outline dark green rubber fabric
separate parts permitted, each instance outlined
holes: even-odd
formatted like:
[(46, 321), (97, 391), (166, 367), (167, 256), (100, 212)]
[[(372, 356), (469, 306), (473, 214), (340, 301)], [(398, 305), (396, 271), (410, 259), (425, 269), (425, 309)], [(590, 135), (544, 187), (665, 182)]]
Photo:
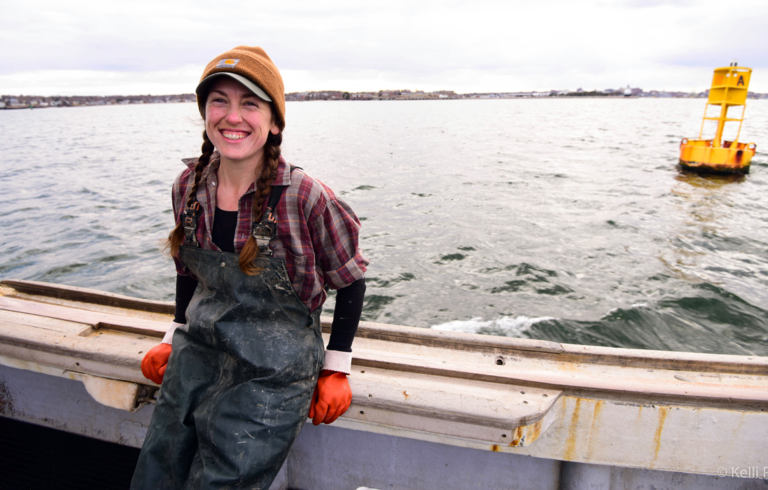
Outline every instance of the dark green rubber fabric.
[(187, 311), (188, 324), (175, 330), (173, 348), (152, 419), (140, 455), (131, 486), (132, 490), (195, 489), (229, 489), (242, 488), (267, 490), (280, 469), (307, 416), (324, 354), (318, 310), (312, 315), (293, 289), (283, 259), (259, 257), (254, 263), (264, 271), (256, 276), (244, 275), (239, 268), (237, 254), (182, 246), (179, 256), (200, 282)]

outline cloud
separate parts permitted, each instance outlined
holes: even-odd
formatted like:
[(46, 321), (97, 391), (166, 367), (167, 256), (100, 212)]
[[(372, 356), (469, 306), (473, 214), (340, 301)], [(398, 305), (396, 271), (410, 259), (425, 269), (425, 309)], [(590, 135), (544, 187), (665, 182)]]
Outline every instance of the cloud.
[(4, 95), (39, 95), (43, 96), (60, 95), (105, 95), (170, 94), (193, 93), (202, 68), (195, 66), (171, 70), (147, 72), (138, 72), (95, 70), (43, 70), (19, 72), (0, 76), (0, 86)]
[[(751, 0), (735, 0), (725, 9), (715, 0), (667, 1), (660, 0), (500, 2), (483, 0), (474, 1), (418, 2), (393, 1), (381, 4), (348, 1), (260, 3), (236, 0), (223, 3), (137, 0), (133, 3), (41, 0), (37, 2), (13, 2), (4, 7), (4, 17), (10, 20), (0, 34), (0, 82), (24, 79), (35, 85), (30, 72), (67, 71), (68, 88), (73, 86), (76, 71), (107, 83), (112, 79), (122, 79), (121, 86), (171, 87), (194, 67), (201, 68), (215, 56), (239, 44), (262, 45), (285, 74), (287, 90), (305, 90), (335, 87), (347, 90), (384, 88), (377, 83), (397, 84), (401, 87), (440, 87), (465, 91), (546, 89), (584, 86), (613, 87), (629, 83), (650, 88), (707, 87), (710, 70), (735, 58), (757, 69), (768, 69), (768, 52), (762, 27), (768, 19), (768, 6)], [(199, 74), (186, 79), (186, 93), (192, 90)], [(158, 80), (162, 74), (169, 76), (167, 84)], [(754, 76), (754, 84), (767, 83)], [(136, 84), (127, 82), (136, 73)]]

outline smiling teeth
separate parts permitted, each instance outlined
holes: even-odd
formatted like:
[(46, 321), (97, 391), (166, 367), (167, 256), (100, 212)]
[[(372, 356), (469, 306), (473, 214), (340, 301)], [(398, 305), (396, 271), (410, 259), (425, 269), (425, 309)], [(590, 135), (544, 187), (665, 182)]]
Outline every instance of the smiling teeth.
[(246, 137), (246, 135), (242, 133), (232, 133), (224, 132), (223, 135), (228, 139), (237, 140), (242, 139)]

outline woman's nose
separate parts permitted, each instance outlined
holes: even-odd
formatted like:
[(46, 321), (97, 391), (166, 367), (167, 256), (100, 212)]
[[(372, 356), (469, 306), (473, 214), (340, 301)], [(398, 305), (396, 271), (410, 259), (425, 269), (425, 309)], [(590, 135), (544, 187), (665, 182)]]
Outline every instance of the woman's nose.
[(243, 120), (242, 119), (239, 107), (233, 106), (228, 110), (227, 116), (226, 118), (228, 122), (233, 123), (238, 123)]

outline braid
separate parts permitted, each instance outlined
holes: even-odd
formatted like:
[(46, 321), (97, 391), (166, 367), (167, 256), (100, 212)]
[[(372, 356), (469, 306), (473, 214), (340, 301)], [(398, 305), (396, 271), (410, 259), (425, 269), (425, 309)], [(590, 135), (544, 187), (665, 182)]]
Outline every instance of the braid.
[[(209, 163), (214, 150), (214, 146), (210, 140), (204, 129), (203, 134), (203, 143), (201, 149), (201, 154), (195, 167), (195, 175), (193, 183), (188, 192), (186, 200), (186, 207), (189, 207), (194, 202), (203, 171)], [(179, 249), (185, 238), (184, 230), (181, 221), (179, 221), (169, 235), (166, 247), (170, 252), (171, 256), (177, 256)]]
[[(264, 147), (264, 162), (261, 168), (261, 172), (256, 181), (256, 187), (252, 210), (252, 217), (253, 221), (257, 221), (262, 218), (264, 202), (271, 191), (272, 185), (276, 177), (279, 160), (281, 154), (282, 132), (275, 135), (270, 132)], [(262, 271), (252, 263), (258, 256), (258, 246), (255, 238), (250, 235), (240, 254), (239, 265), (241, 270), (246, 274), (251, 275), (256, 275)]]
[(276, 177), (277, 169), (281, 152), (280, 146), (282, 138), (282, 134), (274, 135), (270, 134), (264, 147), (264, 163), (261, 174), (256, 181), (256, 195), (254, 199), (253, 216), (253, 220), (260, 220), (263, 212), (263, 203), (271, 191), (271, 187), (273, 182)]
[(188, 208), (195, 201), (198, 186), (202, 176), (202, 172), (209, 162), (214, 149), (214, 147), (209, 138), (205, 129), (203, 132), (203, 137), (204, 141), (201, 148), (201, 154), (195, 167), (195, 176), (194, 181), (188, 192), (187, 200), (186, 204)]

